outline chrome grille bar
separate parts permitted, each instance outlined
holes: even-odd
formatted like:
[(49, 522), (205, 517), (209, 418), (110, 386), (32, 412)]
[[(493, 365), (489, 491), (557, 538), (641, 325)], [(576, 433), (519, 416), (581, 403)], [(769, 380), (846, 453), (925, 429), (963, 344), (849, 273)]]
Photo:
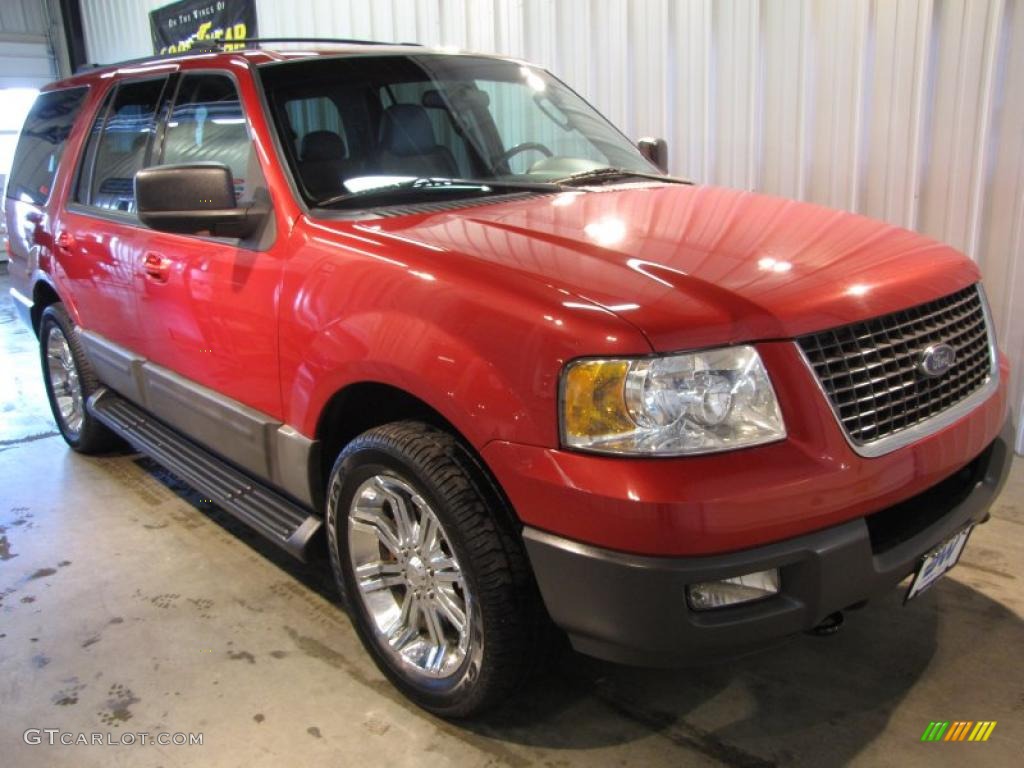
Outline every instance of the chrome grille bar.
[[(880, 455), (921, 437), (947, 422), (952, 410), (958, 414), (964, 406), (974, 407), (995, 385), (998, 373), (989, 315), (980, 286), (974, 285), (938, 300), (873, 319), (801, 337), (798, 344), (853, 448), (864, 455)], [(920, 361), (925, 350), (935, 344), (947, 344), (956, 351), (955, 363), (944, 374), (930, 378), (921, 372)]]

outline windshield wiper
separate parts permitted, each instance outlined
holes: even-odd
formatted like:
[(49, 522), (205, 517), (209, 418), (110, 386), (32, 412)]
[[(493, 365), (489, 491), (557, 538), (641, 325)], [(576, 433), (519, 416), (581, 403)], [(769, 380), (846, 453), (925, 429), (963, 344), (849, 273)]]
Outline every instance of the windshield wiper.
[(611, 167), (605, 167), (579, 172), (558, 180), (558, 184), (570, 186), (576, 186), (585, 185), (592, 182), (602, 182), (633, 178), (648, 179), (667, 183), (684, 184), (694, 184), (690, 180), (651, 172), (635, 171)]
[(331, 196), (314, 202), (313, 207), (328, 207), (352, 201), (362, 202), (376, 198), (402, 198), (418, 194), (455, 193), (486, 194), (524, 191), (553, 192), (561, 191), (562, 187), (556, 183), (527, 182), (423, 177)]

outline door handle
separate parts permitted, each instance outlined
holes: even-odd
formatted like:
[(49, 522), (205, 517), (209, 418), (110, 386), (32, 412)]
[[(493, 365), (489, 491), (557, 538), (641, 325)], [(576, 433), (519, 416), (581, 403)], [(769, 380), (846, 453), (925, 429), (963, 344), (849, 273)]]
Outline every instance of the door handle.
[(71, 250), (74, 246), (76, 241), (73, 235), (69, 231), (63, 230), (59, 232), (54, 241), (55, 248), (66, 252)]
[(164, 283), (168, 280), (170, 269), (170, 260), (155, 253), (147, 253), (144, 258), (143, 263), (143, 268), (144, 274), (147, 278), (156, 282)]
[(30, 211), (25, 216), (26, 221), (32, 225), (31, 233), (28, 237), (33, 245), (38, 245), (46, 247), (52, 247), (52, 240), (43, 225), (44, 217), (42, 213), (37, 211)]

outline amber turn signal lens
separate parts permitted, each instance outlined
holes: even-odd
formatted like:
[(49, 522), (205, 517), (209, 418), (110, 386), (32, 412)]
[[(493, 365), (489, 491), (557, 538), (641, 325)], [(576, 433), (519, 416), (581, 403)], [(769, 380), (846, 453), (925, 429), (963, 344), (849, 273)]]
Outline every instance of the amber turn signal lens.
[(786, 433), (778, 400), (757, 349), (751, 344), (650, 357), (572, 361), (564, 369), (562, 385), (562, 443), (568, 448), (611, 455), (666, 456), (697, 455), (760, 445), (785, 439)]
[(625, 381), (630, 365), (628, 361), (605, 361), (596, 360), (576, 362), (566, 373), (563, 393), (566, 437), (585, 438), (633, 431), (636, 427), (629, 415), (624, 398)]

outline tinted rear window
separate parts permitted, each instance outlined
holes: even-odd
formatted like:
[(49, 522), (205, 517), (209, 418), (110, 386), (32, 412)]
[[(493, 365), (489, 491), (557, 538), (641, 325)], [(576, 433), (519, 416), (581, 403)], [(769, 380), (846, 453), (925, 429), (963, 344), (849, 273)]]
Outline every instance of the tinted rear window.
[(82, 87), (40, 94), (26, 119), (15, 154), (7, 190), (7, 196), (39, 205), (44, 204), (48, 199), (61, 156), (75, 119), (81, 107), (87, 89)]

